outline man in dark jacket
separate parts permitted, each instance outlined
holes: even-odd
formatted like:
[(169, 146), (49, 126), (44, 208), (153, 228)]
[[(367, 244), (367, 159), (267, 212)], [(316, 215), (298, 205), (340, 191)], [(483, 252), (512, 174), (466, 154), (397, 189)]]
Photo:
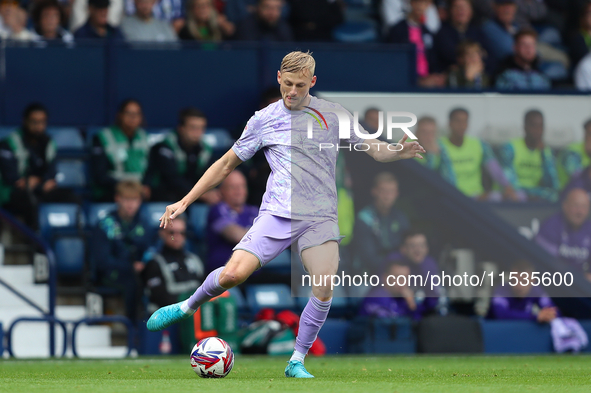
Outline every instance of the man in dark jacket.
[(127, 316), (133, 321), (137, 314), (138, 295), (139, 289), (137, 275), (144, 269), (143, 255), (153, 242), (153, 233), (148, 222), (139, 214), (139, 209), (142, 202), (142, 187), (139, 182), (132, 180), (124, 180), (117, 184), (115, 199), (118, 208), (99, 221), (89, 241), (92, 279), (97, 286), (111, 288), (122, 294), (124, 298)]
[(74, 34), (75, 39), (119, 39), (123, 40), (124, 37), (119, 29), (108, 24), (108, 9), (110, 5), (110, 0), (88, 0), (88, 6), (89, 16), (85, 24), (76, 30)]
[(256, 12), (242, 20), (238, 25), (236, 35), (236, 40), (249, 41), (271, 41), (288, 42), (293, 40), (291, 28), (287, 22), (282, 17), (283, 0), (259, 0), (257, 7)]
[[(212, 163), (212, 148), (202, 139), (207, 126), (207, 119), (204, 113), (194, 108), (186, 108), (180, 111), (177, 130), (167, 134), (163, 141), (153, 146), (150, 151), (148, 168), (144, 182), (148, 184), (152, 191), (151, 201), (170, 201), (179, 200), (190, 191), (205, 171)], [(202, 196), (200, 201), (210, 204), (219, 202), (219, 194), (215, 189)]]
[(160, 229), (159, 236), (163, 244), (159, 250), (151, 254), (147, 263), (141, 274), (141, 279), (149, 295), (150, 306), (154, 305), (152, 312), (158, 308), (179, 301), (179, 296), (187, 292), (192, 292), (201, 285), (205, 272), (203, 263), (198, 256), (186, 250), (186, 222), (183, 215), (176, 220), (174, 227)]

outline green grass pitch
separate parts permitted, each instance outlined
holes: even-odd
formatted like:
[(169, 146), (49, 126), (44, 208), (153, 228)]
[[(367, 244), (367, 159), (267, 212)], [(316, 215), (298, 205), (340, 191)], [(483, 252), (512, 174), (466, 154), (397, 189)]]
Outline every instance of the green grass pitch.
[(341, 393), (350, 392), (504, 392), (591, 392), (591, 355), (504, 356), (340, 356), (306, 359), (306, 367), (317, 378), (308, 380), (285, 379), (283, 372), (287, 358), (242, 356), (238, 355), (232, 372), (225, 379), (201, 379), (191, 369), (188, 357), (144, 358), (124, 360), (0, 360), (0, 392), (142, 392), (174, 393), (213, 392), (312, 392), (316, 393), (333, 392)]

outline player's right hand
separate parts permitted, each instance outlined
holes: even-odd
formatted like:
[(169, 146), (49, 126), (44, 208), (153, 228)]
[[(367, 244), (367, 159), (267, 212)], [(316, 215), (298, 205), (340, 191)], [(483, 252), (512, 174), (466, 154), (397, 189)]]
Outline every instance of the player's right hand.
[(160, 219), (160, 227), (163, 228), (172, 227), (174, 218), (175, 218), (181, 214), (186, 210), (187, 206), (182, 200), (178, 202), (167, 206), (165, 212)]

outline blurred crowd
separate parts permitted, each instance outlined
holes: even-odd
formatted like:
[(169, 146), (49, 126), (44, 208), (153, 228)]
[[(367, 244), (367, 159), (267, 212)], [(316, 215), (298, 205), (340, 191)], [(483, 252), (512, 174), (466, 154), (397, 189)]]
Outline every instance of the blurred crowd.
[[(146, 292), (152, 305), (163, 306), (193, 291), (208, 273), (226, 263), (234, 247), (249, 229), (257, 213), (270, 169), (261, 151), (229, 175), (219, 187), (204, 194), (197, 203), (208, 206), (202, 247), (190, 246), (186, 217), (180, 217), (171, 228), (159, 229), (139, 210), (143, 202), (172, 202), (182, 199), (218, 156), (206, 138), (207, 115), (196, 108), (184, 108), (179, 112), (177, 124), (154, 144), (149, 143), (141, 104), (135, 100), (126, 100), (119, 106), (114, 124), (92, 135), (88, 162), (89, 186), (81, 192), (57, 186), (56, 145), (47, 132), (49, 113), (43, 105), (34, 103), (24, 109), (21, 126), (0, 142), (0, 204), (33, 228), (38, 226), (37, 207), (44, 202), (89, 203), (115, 202), (114, 208), (98, 221), (87, 241), (91, 282), (98, 287), (109, 288), (123, 295), (130, 318), (136, 319), (138, 300)], [(493, 147), (477, 137), (466, 135), (470, 125), (470, 112), (458, 106), (449, 112), (446, 136), (439, 134), (440, 126), (432, 116), (419, 119), (414, 132), (427, 152), (419, 163), (438, 174), (465, 195), (479, 201), (525, 203), (535, 202), (560, 203), (559, 211), (542, 223), (533, 240), (565, 266), (591, 280), (591, 222), (589, 218), (591, 187), (591, 120), (583, 123), (584, 139), (556, 151), (544, 145), (544, 114), (535, 108), (523, 114), (523, 136)], [(373, 201), (370, 205), (354, 209), (352, 181), (343, 157), (337, 161), (337, 181), (340, 233), (346, 236), (342, 244), (342, 264), (352, 272), (369, 272), (380, 275), (438, 274), (438, 261), (430, 256), (427, 235), (416, 228), (397, 204), (400, 184), (391, 172), (377, 174), (370, 191)], [(368, 296), (360, 308), (360, 315), (420, 317), (429, 313), (444, 313), (444, 290), (395, 286), (375, 288), (371, 293), (350, 293), (354, 296)], [(550, 322), (560, 313), (545, 294), (530, 286), (515, 289), (515, 293), (496, 293), (488, 316), (499, 318), (519, 318)], [(361, 123), (370, 133), (379, 127), (379, 109), (369, 108)], [(274, 88), (262, 95), (261, 108), (280, 99), (279, 90)], [(516, 272), (530, 272), (534, 268), (523, 260), (510, 267)], [(271, 275), (267, 283), (278, 279)]]
[(582, 90), (591, 90), (591, 3), (585, 0), (45, 0), (3, 0), (0, 4), (0, 38), (19, 41), (29, 41), (44, 45), (50, 42), (72, 43), (76, 40), (98, 40), (117, 39), (132, 42), (201, 42), (206, 44), (228, 41), (317, 42), (380, 42), (396, 44), (413, 44), (416, 48), (416, 73), (420, 86), (428, 88), (453, 88), (523, 90), (543, 90), (573, 84)]

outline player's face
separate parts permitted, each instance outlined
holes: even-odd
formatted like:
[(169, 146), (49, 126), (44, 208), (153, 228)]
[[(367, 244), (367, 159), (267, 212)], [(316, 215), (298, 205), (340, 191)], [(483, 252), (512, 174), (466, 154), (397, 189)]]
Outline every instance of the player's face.
[(376, 206), (387, 210), (391, 208), (394, 204), (398, 196), (398, 185), (396, 182), (388, 181), (384, 181), (374, 187), (373, 191), (373, 195), (375, 200)]
[(464, 136), (468, 127), (468, 115), (463, 112), (456, 112), (452, 117), (449, 124), (452, 135), (457, 137), (460, 136)]
[(142, 197), (138, 194), (124, 194), (122, 195), (115, 195), (115, 201), (118, 206), (118, 212), (122, 219), (127, 220), (132, 219), (137, 213), (139, 209), (142, 202)]
[(414, 236), (406, 239), (403, 244), (401, 250), (404, 255), (410, 260), (414, 263), (418, 264), (422, 263), (425, 259), (428, 253), (428, 248), (427, 241), (425, 236), (421, 234)]
[(283, 72), (278, 71), (277, 79), (280, 85), (281, 95), (285, 105), (289, 109), (298, 110), (305, 105), (309, 92), (310, 88), (314, 86), (316, 82), (316, 76), (311, 76), (309, 72), (301, 72), (297, 73)]
[(166, 228), (160, 230), (160, 237), (165, 245), (170, 248), (176, 250), (180, 250), (184, 248), (186, 241), (186, 225), (184, 221), (180, 220), (176, 220), (173, 227)]
[(206, 130), (207, 122), (205, 118), (197, 117), (187, 117), (184, 125), (179, 127), (180, 134), (183, 141), (192, 146), (196, 145), (201, 142), (202, 137)]

